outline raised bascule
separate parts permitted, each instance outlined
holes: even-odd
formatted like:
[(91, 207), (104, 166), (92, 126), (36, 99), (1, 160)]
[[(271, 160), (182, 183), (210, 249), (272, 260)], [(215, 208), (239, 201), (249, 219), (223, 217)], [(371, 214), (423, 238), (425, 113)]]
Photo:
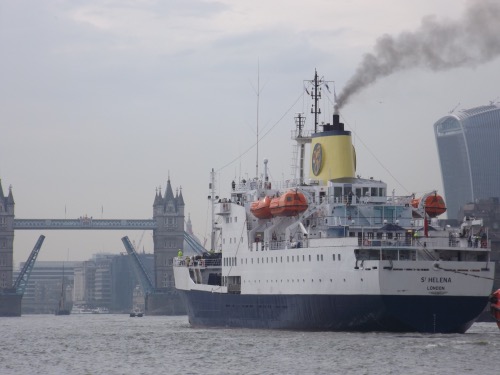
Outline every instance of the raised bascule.
[[(15, 219), (15, 203), (11, 186), (5, 196), (0, 179), (0, 316), (21, 316), (22, 290), (13, 283), (13, 266), (14, 232), (18, 230), (141, 230), (153, 230), (155, 266), (152, 279), (153, 287), (146, 296), (146, 313), (150, 315), (179, 315), (185, 313), (185, 308), (174, 286), (172, 260), (177, 254), (179, 250), (183, 250), (185, 239), (189, 244), (192, 240), (184, 229), (184, 210), (185, 206), (181, 189), (174, 195), (169, 177), (164, 195), (160, 189), (156, 192), (153, 205), (153, 219), (95, 219), (91, 217), (83, 216), (76, 219)], [(33, 264), (42, 244), (37, 243), (30, 257), (34, 256)], [(21, 278), (27, 282), (30, 270), (22, 270)]]

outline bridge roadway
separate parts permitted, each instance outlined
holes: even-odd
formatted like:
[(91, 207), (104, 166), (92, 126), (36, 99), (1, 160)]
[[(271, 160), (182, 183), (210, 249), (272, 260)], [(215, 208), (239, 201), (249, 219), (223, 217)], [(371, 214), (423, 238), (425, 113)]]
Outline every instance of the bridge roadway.
[(95, 219), (87, 217), (81, 217), (77, 219), (14, 219), (14, 230), (35, 230), (39, 229), (48, 230), (153, 230), (157, 228), (155, 220), (151, 219), (147, 219), (143, 220), (139, 219)]

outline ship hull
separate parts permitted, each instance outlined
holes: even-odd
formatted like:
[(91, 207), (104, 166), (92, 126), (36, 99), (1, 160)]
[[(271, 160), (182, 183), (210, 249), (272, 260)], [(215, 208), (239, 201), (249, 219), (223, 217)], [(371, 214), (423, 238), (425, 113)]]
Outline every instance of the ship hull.
[(22, 296), (17, 294), (4, 294), (0, 293), (0, 317), (17, 317), (21, 316), (21, 306)]
[(182, 292), (185, 300), (190, 323), (194, 326), (209, 327), (233, 327), (267, 329), (281, 329), (315, 331), (381, 331), (404, 332), (453, 333), (464, 333), (471, 325), (487, 304), (487, 297), (421, 296), (348, 295), (255, 295), (225, 294), (191, 290)]

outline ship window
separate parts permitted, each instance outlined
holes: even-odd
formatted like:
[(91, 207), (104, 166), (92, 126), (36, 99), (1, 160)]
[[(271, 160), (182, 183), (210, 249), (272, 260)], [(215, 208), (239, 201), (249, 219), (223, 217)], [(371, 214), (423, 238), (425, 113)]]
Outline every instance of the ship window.
[(266, 256), (266, 263), (269, 263), (269, 260)]
[(234, 220), (235, 224), (237, 221), (237, 217), (235, 215)]
[(311, 255), (309, 255), (309, 261), (311, 261)]
[(292, 256), (292, 262), (294, 262), (294, 256)]
[(321, 254), (320, 259), (321, 257), (321, 261), (323, 261), (323, 254)]
[(253, 264), (253, 257), (251, 260), (251, 264)]
[(287, 256), (287, 262), (289, 262), (289, 256)]
[(235, 256), (234, 261), (234, 265), (237, 266), (237, 259)]
[(319, 261), (319, 254), (317, 254), (317, 261)]
[(257, 258), (257, 262), (259, 265), (259, 258)]
[(340, 262), (341, 258), (341, 254), (338, 254), (338, 259)]
[(273, 258), (271, 256), (271, 263), (273, 263)]
[(335, 254), (333, 254), (333, 261), (335, 261)]
[(302, 259), (303, 257), (303, 261), (305, 261), (305, 255), (303, 255)]

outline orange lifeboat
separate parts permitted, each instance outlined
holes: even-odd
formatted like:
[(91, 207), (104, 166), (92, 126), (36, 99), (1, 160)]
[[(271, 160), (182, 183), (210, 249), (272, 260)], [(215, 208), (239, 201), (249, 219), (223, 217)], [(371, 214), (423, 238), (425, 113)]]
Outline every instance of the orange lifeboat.
[(252, 202), (250, 210), (251, 212), (256, 218), (261, 219), (268, 219), (272, 217), (271, 211), (270, 210), (270, 206), (271, 198), (267, 196), (266, 195), (263, 199), (256, 201)]
[(496, 322), (500, 330), (500, 289), (499, 289), (490, 295), (490, 310), (492, 315)]
[(307, 209), (308, 205), (307, 200), (303, 193), (295, 191), (287, 191), (287, 192), (278, 197), (271, 199), (270, 206), (270, 211), (273, 216), (295, 216), (303, 212)]
[[(446, 212), (446, 206), (444, 200), (440, 195), (436, 194), (432, 194), (425, 197), (425, 205), (424, 203), (426, 213), (430, 218), (436, 217)], [(411, 203), (414, 208), (418, 208), (421, 202), (421, 198), (415, 198), (417, 199), (412, 199)]]

